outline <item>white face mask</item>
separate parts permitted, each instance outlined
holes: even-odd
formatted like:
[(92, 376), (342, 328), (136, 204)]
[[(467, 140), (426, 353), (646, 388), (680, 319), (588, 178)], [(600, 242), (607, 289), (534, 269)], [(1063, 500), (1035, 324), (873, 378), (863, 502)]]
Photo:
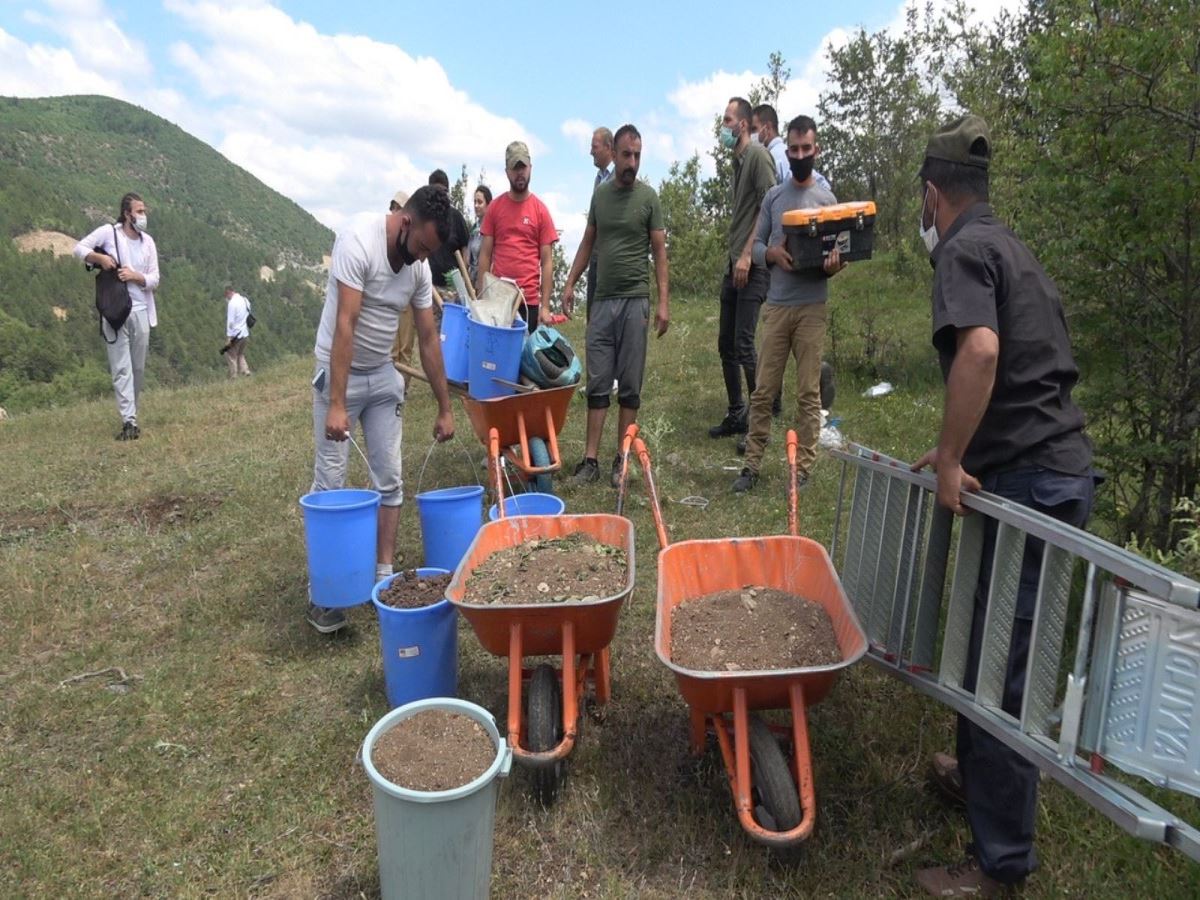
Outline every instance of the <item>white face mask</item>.
[(939, 241), (939, 237), (936, 225), (936, 201), (932, 212), (931, 213), (932, 223), (929, 228), (924, 228), (924, 220), (929, 198), (929, 187), (927, 186), (924, 194), (921, 216), (919, 222), (919, 232), (922, 239), (929, 254), (931, 256)]
[(750, 135), (752, 142), (757, 143), (762, 143), (761, 134), (758, 132), (754, 132)]
[(135, 215), (133, 218), (133, 226), (139, 231), (144, 232), (147, 225), (147, 217), (144, 215)]

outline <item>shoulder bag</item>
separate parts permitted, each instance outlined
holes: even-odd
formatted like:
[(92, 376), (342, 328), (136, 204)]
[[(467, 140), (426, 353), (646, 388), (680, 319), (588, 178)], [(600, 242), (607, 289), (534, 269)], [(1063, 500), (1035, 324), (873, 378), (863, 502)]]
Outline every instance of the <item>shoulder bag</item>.
[[(108, 344), (116, 343), (115, 335), (123, 325), (130, 314), (132, 306), (128, 285), (119, 279), (118, 270), (121, 265), (118, 240), (115, 226), (113, 226), (114, 249), (117, 257), (117, 268), (112, 270), (100, 269), (96, 277), (95, 292), (95, 305), (101, 319), (100, 326), (101, 335)], [(110, 342), (104, 334), (103, 325), (104, 320), (108, 322), (114, 333), (114, 339)]]

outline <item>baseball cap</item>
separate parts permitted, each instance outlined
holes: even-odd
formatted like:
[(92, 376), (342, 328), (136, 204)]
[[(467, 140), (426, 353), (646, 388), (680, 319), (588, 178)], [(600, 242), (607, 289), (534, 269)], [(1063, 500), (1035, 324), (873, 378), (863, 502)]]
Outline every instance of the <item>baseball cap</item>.
[(392, 200), (398, 207), (404, 207), (409, 199), (409, 194), (402, 190), (396, 192)]
[[(990, 133), (987, 124), (981, 117), (969, 114), (950, 121), (941, 127), (930, 137), (925, 150), (925, 157), (988, 169), (991, 152)], [(982, 139), (982, 145), (976, 145)]]
[(506, 150), (505, 163), (506, 168), (512, 168), (518, 163), (522, 163), (527, 166), (531, 165), (531, 160), (528, 147), (523, 141), (513, 141), (508, 146)]

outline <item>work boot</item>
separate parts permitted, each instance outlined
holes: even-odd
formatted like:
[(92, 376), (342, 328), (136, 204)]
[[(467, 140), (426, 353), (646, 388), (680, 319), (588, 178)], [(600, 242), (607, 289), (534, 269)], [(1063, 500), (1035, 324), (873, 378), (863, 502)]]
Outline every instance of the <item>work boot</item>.
[(929, 895), (941, 897), (998, 897), (1015, 895), (1018, 885), (1009, 885), (992, 878), (982, 871), (974, 854), (969, 854), (966, 858), (955, 865), (926, 868), (917, 870), (915, 877), (918, 885)]
[(309, 602), (306, 618), (307, 622), (320, 634), (329, 634), (335, 632), (346, 626), (347, 622), (344, 612), (340, 609), (321, 607)]
[(929, 775), (930, 782), (944, 795), (946, 799), (959, 806), (965, 806), (965, 797), (962, 779), (957, 759), (948, 753), (940, 752), (935, 752), (931, 760)]
[(744, 409), (740, 411), (729, 411), (722, 421), (708, 430), (709, 436), (714, 439), (739, 434), (745, 434), (748, 430), (748, 418)]
[(576, 466), (572, 479), (573, 484), (578, 485), (595, 483), (599, 479), (598, 461), (595, 459), (585, 458)]
[(754, 488), (758, 481), (759, 477), (758, 473), (748, 467), (744, 467), (737, 479), (733, 482), (732, 489), (733, 493), (744, 493), (749, 491)]

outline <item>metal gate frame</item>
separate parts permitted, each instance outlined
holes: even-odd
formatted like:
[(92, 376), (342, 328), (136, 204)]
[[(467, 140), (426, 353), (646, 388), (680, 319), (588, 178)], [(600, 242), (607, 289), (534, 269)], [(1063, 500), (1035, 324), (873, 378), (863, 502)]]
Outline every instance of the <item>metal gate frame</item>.
[[(1024, 506), (986, 492), (963, 494), (963, 505), (975, 514), (959, 518), (936, 503), (936, 477), (853, 443), (831, 454), (842, 462), (831, 555), (869, 640), (869, 662), (972, 720), (1129, 833), (1174, 848), (1200, 862), (1200, 830), (1104, 772), (1106, 763), (1162, 787), (1200, 797), (1200, 583)], [(1021, 715), (1004, 713), (1001, 701), (1022, 557), (1028, 537), (1045, 541)], [(988, 518), (997, 522), (994, 560), (975, 693), (963, 688), (976, 589)], [(1082, 565), (1085, 575), (1073, 662), (1062, 689), (1060, 674), (1075, 572)], [(843, 512), (848, 508), (846, 540), (838, 558)]]

